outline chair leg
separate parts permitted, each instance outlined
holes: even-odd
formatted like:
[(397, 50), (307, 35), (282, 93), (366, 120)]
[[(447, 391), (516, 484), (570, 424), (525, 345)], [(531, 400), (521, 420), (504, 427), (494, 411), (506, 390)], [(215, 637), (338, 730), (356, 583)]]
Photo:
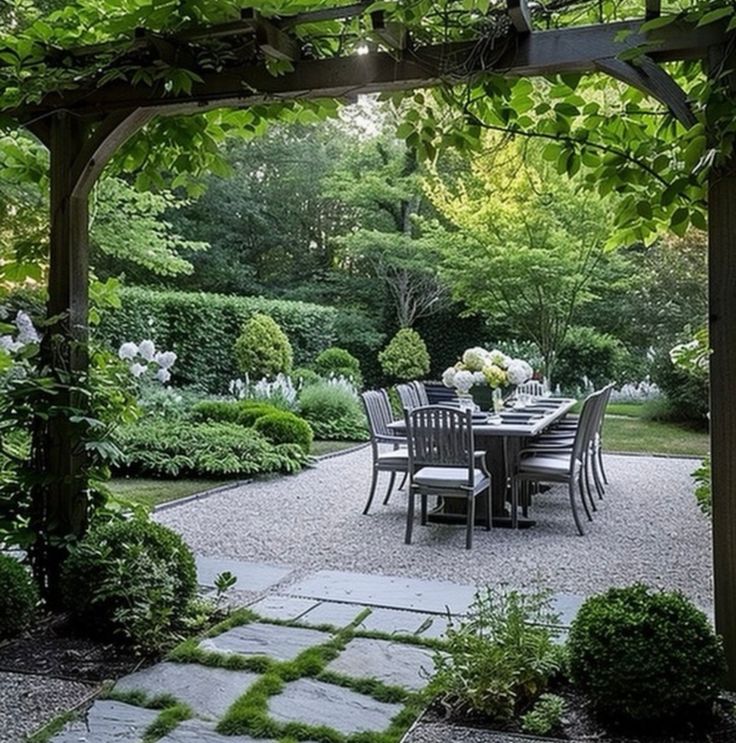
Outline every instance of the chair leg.
[(583, 483), (583, 476), (582, 471), (578, 477), (577, 483), (581, 502), (584, 508), (586, 516), (588, 521), (592, 521), (592, 517), (591, 512), (589, 508)]
[(403, 473), (403, 477), (399, 486), (398, 490), (403, 490), (406, 484), (408, 476), (408, 471), (407, 471)]
[(518, 519), (519, 497), (520, 483), (512, 479), (511, 494), (511, 523), (512, 529), (518, 529)]
[(373, 468), (372, 481), (369, 496), (363, 512), (364, 516), (368, 514), (374, 497), (377, 483), (378, 473), (377, 469)]
[(598, 457), (596, 452), (591, 457), (591, 465), (595, 487), (598, 495), (599, 500), (602, 500), (605, 494), (605, 490), (602, 483), (598, 467)]
[(392, 492), (395, 481), (396, 476), (396, 472), (390, 472), (390, 478), (388, 488), (382, 505), (387, 505), (389, 502), (390, 496)]
[(577, 497), (574, 479), (570, 477), (569, 486), (570, 501), (574, 519), (579, 535), (584, 536), (584, 530), (578, 514), (576, 501)]
[(602, 451), (602, 446), (599, 444), (597, 456), (601, 474), (603, 479), (604, 484), (608, 485), (609, 483), (605, 469), (603, 464)]
[(521, 500), (522, 508), (522, 514), (524, 518), (528, 518), (529, 508), (531, 500), (531, 495), (532, 487), (530, 482), (525, 481), (522, 486)]
[(467, 509), (466, 543), (466, 549), (470, 550), (472, 548), (474, 524), (475, 520), (475, 497), (471, 496), (468, 500)]
[(591, 507), (594, 512), (598, 510), (594, 499), (592, 494), (592, 490), (590, 482), (589, 471), (589, 456), (584, 457), (583, 470), (583, 475), (585, 486), (585, 490)]
[(428, 511), (427, 504), (428, 497), (426, 494), (422, 493), (420, 497), (421, 507), (421, 525), (426, 527), (427, 521), (427, 509)]
[(413, 526), (414, 516), (415, 492), (410, 489), (408, 498), (407, 519), (405, 541), (406, 544), (411, 544)]
[(492, 527), (492, 495), (490, 485), (486, 492), (486, 531), (490, 531)]

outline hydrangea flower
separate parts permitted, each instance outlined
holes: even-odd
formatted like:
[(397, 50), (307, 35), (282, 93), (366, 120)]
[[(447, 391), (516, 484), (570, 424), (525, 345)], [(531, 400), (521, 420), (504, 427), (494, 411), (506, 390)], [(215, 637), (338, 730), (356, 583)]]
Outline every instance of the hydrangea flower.
[(171, 368), (176, 361), (177, 357), (176, 353), (169, 351), (164, 352), (160, 352), (156, 353), (154, 357), (154, 361), (163, 369), (167, 370)]
[(121, 360), (132, 360), (138, 353), (138, 345), (132, 342), (126, 342), (121, 345), (118, 351), (118, 355)]
[(458, 370), (455, 375), (454, 380), (454, 386), (460, 394), (468, 394), (475, 382), (474, 373), (466, 370)]
[(154, 343), (150, 340), (145, 340), (140, 343), (138, 350), (139, 354), (147, 361), (152, 361), (156, 352)]
[(17, 339), (23, 346), (31, 343), (38, 343), (40, 338), (28, 314), (22, 311), (19, 311), (15, 320), (15, 324), (19, 331)]
[(137, 379), (141, 377), (146, 371), (147, 367), (143, 365), (138, 362), (134, 362), (130, 367), (130, 371), (133, 376)]
[(156, 380), (162, 383), (162, 384), (166, 384), (171, 378), (171, 372), (167, 368), (161, 367), (157, 372), (155, 376)]
[(530, 379), (533, 373), (531, 368), (525, 361), (517, 359), (511, 359), (509, 363), (506, 371), (509, 383), (513, 385), (521, 385)]
[(444, 371), (442, 375), (442, 381), (445, 386), (450, 388), (455, 386), (455, 377), (457, 370), (454, 366), (450, 366)]
[(490, 364), (494, 365), (503, 369), (507, 368), (511, 360), (508, 356), (501, 351), (497, 349), (492, 349), (488, 355)]
[(468, 371), (475, 372), (481, 371), (486, 364), (490, 362), (489, 352), (485, 349), (481, 347), (474, 347), (465, 351), (462, 358), (462, 362)]
[(492, 388), (502, 387), (509, 381), (508, 379), (507, 372), (496, 364), (487, 364), (483, 369), (483, 374), (488, 385)]

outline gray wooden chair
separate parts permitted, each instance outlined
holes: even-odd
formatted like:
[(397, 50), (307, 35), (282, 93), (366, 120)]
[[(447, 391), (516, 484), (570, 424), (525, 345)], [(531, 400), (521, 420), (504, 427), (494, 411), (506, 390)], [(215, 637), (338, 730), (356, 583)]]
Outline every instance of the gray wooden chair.
[(588, 519), (592, 520), (583, 486), (586, 469), (586, 461), (589, 455), (591, 439), (595, 432), (596, 419), (601, 392), (592, 394), (584, 401), (571, 447), (534, 445), (520, 452), (512, 478), (512, 525), (516, 526), (517, 516), (518, 490), (522, 482), (551, 482), (567, 484), (574, 521), (580, 535), (584, 535), (584, 530), (578, 513), (577, 500), (579, 496)]
[(405, 542), (411, 544), (414, 517), (415, 499), (418, 494), (421, 499), (421, 524), (427, 525), (427, 501), (429, 496), (438, 496), (444, 498), (463, 498), (466, 502), (467, 513), (466, 528), (466, 548), (471, 549), (475, 522), (475, 498), (484, 491), (486, 495), (486, 529), (490, 531), (492, 514), (490, 474), (485, 467), (485, 452), (475, 452), (471, 412), (439, 406), (428, 406), (405, 411), (409, 460), (409, 493)]
[[(390, 429), (388, 424), (392, 422), (393, 417), (387, 392), (383, 390), (377, 391), (364, 391), (361, 396), (368, 422), (373, 459), (372, 466), (372, 479), (368, 498), (363, 513), (368, 514), (375, 494), (379, 473), (386, 472), (390, 474), (390, 479), (385, 498), (384, 504), (388, 503), (395, 481), (396, 473), (403, 473), (405, 479), (408, 471), (408, 453), (405, 446), (407, 438), (398, 435)], [(381, 445), (390, 445), (392, 449), (381, 451)]]
[(430, 405), (429, 399), (424, 383), (420, 381), (416, 380), (410, 383), (414, 390), (415, 396), (419, 406), (425, 407)]
[(416, 391), (413, 384), (400, 384), (396, 385), (396, 391), (399, 397), (402, 409), (410, 411), (420, 406), (420, 402), (417, 396)]

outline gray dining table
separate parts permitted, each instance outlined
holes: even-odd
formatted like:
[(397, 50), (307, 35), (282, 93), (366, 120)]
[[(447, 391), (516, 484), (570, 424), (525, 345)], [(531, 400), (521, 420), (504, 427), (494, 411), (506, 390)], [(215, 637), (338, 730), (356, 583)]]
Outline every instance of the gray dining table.
[[(510, 467), (521, 449), (533, 439), (544, 432), (570, 412), (578, 401), (571, 398), (540, 398), (523, 406), (506, 408), (500, 414), (500, 420), (485, 410), (485, 419), (480, 415), (474, 415), (473, 428), (476, 449), (485, 451), (486, 465), (491, 475), (492, 515), (494, 526), (511, 526), (511, 519), (508, 506), (510, 490)], [(466, 505), (462, 499), (453, 498), (441, 500), (438, 507), (429, 514), (429, 521), (465, 523)], [(476, 503), (476, 523), (485, 524), (486, 507), (484, 498), (478, 497)], [(405, 433), (407, 427), (402, 419), (390, 424), (390, 428), (400, 434)], [(534, 525), (534, 520), (519, 517), (518, 528), (527, 528)]]

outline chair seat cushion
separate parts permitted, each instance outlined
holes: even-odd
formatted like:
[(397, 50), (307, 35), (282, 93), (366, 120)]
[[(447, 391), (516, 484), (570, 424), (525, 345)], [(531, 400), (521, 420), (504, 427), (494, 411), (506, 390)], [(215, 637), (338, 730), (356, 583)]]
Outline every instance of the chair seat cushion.
[[(536, 455), (521, 459), (518, 466), (520, 472), (537, 473), (547, 473), (561, 475), (569, 471), (570, 467), (570, 459), (569, 455), (564, 457), (548, 456), (546, 452), (544, 454)], [(576, 468), (582, 465), (576, 460)]]
[[(468, 472), (467, 468), (461, 467), (423, 467), (417, 471), (413, 478), (413, 483), (425, 487), (447, 488), (448, 489), (466, 487), (468, 483)], [(480, 469), (474, 469), (474, 489), (478, 489), (487, 486), (489, 479)]]
[(378, 455), (378, 462), (385, 464), (392, 463), (401, 463), (408, 464), (408, 450), (405, 448), (401, 448), (396, 450), (383, 452)]

